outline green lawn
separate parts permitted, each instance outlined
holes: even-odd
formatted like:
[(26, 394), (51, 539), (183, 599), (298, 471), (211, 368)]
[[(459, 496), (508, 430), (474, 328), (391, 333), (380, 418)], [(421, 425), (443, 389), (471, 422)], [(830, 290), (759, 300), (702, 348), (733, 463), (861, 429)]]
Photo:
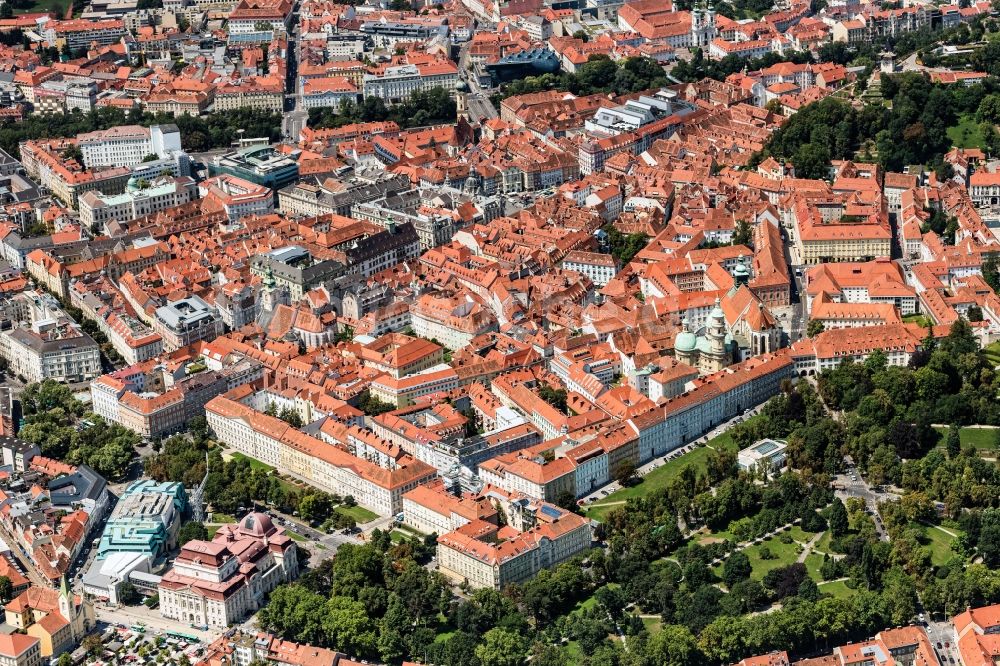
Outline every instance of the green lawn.
[(246, 460), (252, 469), (259, 470), (263, 470), (269, 472), (274, 470), (273, 467), (239, 452), (233, 452), (231, 455), (233, 460)]
[(427, 536), (407, 526), (399, 524), (390, 532), (390, 539), (396, 543), (407, 540), (418, 539), (423, 540)]
[(293, 531), (286, 528), (285, 533), (293, 540), (299, 542), (303, 542), (307, 541), (306, 537)]
[(1000, 365), (1000, 341), (989, 344), (983, 348), (984, 355), (988, 361), (995, 366)]
[(816, 532), (808, 532), (803, 530), (800, 526), (796, 525), (784, 533), (790, 534), (793, 539), (804, 544), (809, 542), (816, 536)]
[(604, 504), (602, 505), (595, 505), (585, 511), (584, 515), (589, 518), (596, 521), (601, 522), (605, 520), (608, 513), (621, 506), (624, 504)]
[(563, 654), (566, 656), (568, 663), (575, 664), (583, 663), (584, 657), (583, 653), (577, 641), (570, 641), (563, 647)]
[[(953, 537), (939, 528), (931, 525), (920, 525), (916, 527), (923, 528), (923, 533), (927, 540), (925, 544), (931, 551), (931, 560), (933, 565), (937, 566), (941, 566), (947, 563), (955, 553), (951, 548), (951, 544), (955, 541), (955, 537)], [(959, 535), (962, 531), (952, 528), (947, 529)]]
[(712, 543), (726, 541), (738, 542), (738, 539), (732, 534), (726, 531), (718, 531), (716, 532), (708, 530), (710, 531), (700, 532), (694, 535), (695, 541), (699, 543)]
[(55, 12), (59, 15), (58, 18), (62, 19), (67, 6), (70, 0), (36, 0), (28, 8), (22, 9), (14, 9), (13, 12), (16, 16), (18, 14), (37, 13), (51, 11)]
[(922, 327), (926, 327), (929, 321), (928, 318), (921, 314), (911, 314), (902, 317), (902, 320), (906, 323), (916, 323)]
[(813, 549), (826, 553), (834, 554), (831, 548), (831, 543), (833, 538), (831, 531), (826, 531), (816, 544)]
[[(752, 579), (761, 580), (769, 571), (794, 563), (802, 548), (796, 543), (786, 544), (775, 538), (770, 538), (761, 544), (748, 547), (743, 551), (749, 558), (752, 569)], [(760, 559), (761, 550), (765, 545), (774, 557), (768, 560)], [(717, 574), (721, 574), (723, 566), (714, 567)]]
[(947, 134), (955, 147), (964, 148), (973, 148), (978, 147), (982, 149), (985, 139), (974, 117), (970, 115), (962, 115), (959, 120), (958, 124), (947, 129)]
[[(971, 446), (978, 450), (996, 450), (997, 429), (991, 428), (974, 428), (966, 427), (959, 430), (960, 440), (963, 447)], [(940, 438), (938, 446), (943, 447), (945, 446), (948, 428), (935, 428), (940, 435)]]
[(845, 598), (854, 594), (856, 590), (853, 590), (846, 585), (846, 581), (839, 581), (835, 581), (822, 583), (818, 583), (818, 585), (820, 592), (831, 595), (836, 598)]
[(727, 431), (711, 439), (707, 442), (707, 446), (711, 447), (717, 450), (731, 450), (735, 452), (738, 448), (732, 437), (731, 432)]
[(695, 467), (699, 473), (704, 473), (707, 467), (707, 461), (712, 451), (704, 447), (700, 447), (680, 457), (665, 463), (643, 477), (640, 482), (615, 492), (589, 506), (586, 512), (587, 516), (593, 519), (602, 520), (608, 512), (621, 505), (628, 499), (642, 496), (668, 486), (672, 479), (678, 476), (684, 467), (691, 465)]
[[(795, 562), (801, 550), (797, 543), (785, 544), (775, 538), (771, 538), (760, 545), (751, 546), (744, 551), (749, 556), (753, 572), (752, 577), (756, 579), (762, 579), (769, 571), (786, 566)], [(775, 559), (765, 560), (760, 558), (760, 551), (765, 545), (773, 554)]]
[(810, 576), (815, 582), (820, 583), (823, 581), (821, 573), (821, 568), (824, 560), (823, 555), (812, 551), (807, 557), (805, 563), (808, 572)]
[(214, 512), (211, 514), (213, 523), (224, 524), (235, 523), (236, 521), (235, 517), (222, 513)]
[(352, 518), (359, 524), (369, 522), (378, 518), (378, 514), (359, 506), (347, 507), (342, 505), (335, 508), (336, 511)]
[(396, 529), (402, 533), (411, 537), (422, 539), (429, 536), (407, 525), (403, 524), (398, 524)]
[(621, 505), (629, 498), (640, 497), (661, 488), (665, 488), (686, 466), (691, 465), (701, 474), (705, 473), (708, 460), (714, 450), (738, 450), (729, 432), (725, 432), (707, 442), (707, 446), (699, 447), (680, 457), (666, 462), (642, 478), (641, 482), (617, 491), (589, 506), (585, 513), (589, 518), (600, 521), (612, 510)]
[(647, 632), (651, 635), (659, 631), (662, 625), (662, 622), (660, 618), (648, 617), (642, 617), (641, 620)]
[(585, 599), (576, 603), (576, 604), (571, 612), (581, 612), (592, 608), (596, 605), (597, 601), (595, 596), (591, 595)]
[[(588, 610), (597, 605), (596, 595), (592, 594), (584, 599), (577, 602), (569, 612), (570, 615)], [(616, 583), (608, 583), (608, 588), (618, 588), (621, 586)]]

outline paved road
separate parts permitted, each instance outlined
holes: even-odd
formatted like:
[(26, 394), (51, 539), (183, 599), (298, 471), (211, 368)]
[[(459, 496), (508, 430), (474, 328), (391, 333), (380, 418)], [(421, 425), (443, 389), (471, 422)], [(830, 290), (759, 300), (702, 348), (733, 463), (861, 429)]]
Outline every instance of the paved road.
[(467, 107), (469, 111), (469, 117), (473, 122), (482, 123), (483, 121), (498, 117), (499, 115), (489, 98), (485, 95), (480, 93), (470, 93), (467, 97)]
[(897, 499), (896, 495), (889, 493), (877, 492), (872, 489), (854, 465), (849, 456), (845, 458), (847, 464), (845, 474), (835, 476), (835, 481), (841, 485), (844, 490), (837, 490), (836, 495), (845, 501), (847, 498), (856, 497), (863, 499), (873, 518), (877, 534), (882, 541), (889, 542), (889, 537), (878, 511), (878, 503), (885, 500)]
[(904, 72), (939, 72), (952, 71), (945, 67), (929, 67), (916, 63), (917, 55), (915, 52), (903, 60), (897, 63), (897, 67)]
[(799, 267), (797, 257), (793, 255), (794, 242), (793, 237), (794, 231), (781, 226), (780, 230), (783, 238), (783, 253), (790, 277), (790, 300), (791, 304), (788, 309), (782, 308), (784, 317), (779, 319), (779, 326), (787, 333), (790, 344), (805, 336), (805, 330), (808, 319), (808, 314), (805, 309), (806, 305), (806, 297), (804, 291), (804, 277), (795, 272), (801, 268), (804, 274), (805, 267)]
[(119, 624), (127, 627), (137, 623), (145, 624), (147, 631), (177, 631), (196, 636), (207, 643), (212, 641), (222, 634), (222, 630), (210, 628), (207, 632), (192, 628), (188, 623), (177, 621), (162, 617), (158, 610), (148, 608), (142, 605), (134, 606), (112, 607), (102, 604), (95, 604), (95, 611), (98, 621), (108, 624)]
[[(458, 65), (460, 75), (470, 71), (470, 56), (471, 40), (463, 43), (459, 50)], [(471, 90), (478, 90), (478, 85), (474, 82), (469, 82)], [(475, 23), (472, 28), (475, 32)]]
[(458, 62), (460, 75), (470, 88), (467, 97), (467, 106), (471, 121), (480, 123), (485, 120), (499, 117), (498, 112), (490, 100), (487, 92), (482, 90), (476, 77), (469, 56), (471, 41), (464, 43), (460, 48)]
[[(360, 544), (365, 541), (359, 536), (342, 534), (338, 532), (331, 534), (325, 534), (312, 528), (292, 517), (277, 512), (270, 508), (267, 512), (277, 519), (276, 522), (300, 535), (304, 536), (307, 540), (298, 544), (310, 552), (310, 556), (308, 562), (310, 566), (314, 567), (324, 560), (332, 557), (340, 546), (346, 543)], [(379, 526), (380, 521), (389, 519), (379, 519), (363, 526), (365, 530), (372, 530)], [(322, 548), (316, 546), (321, 544)]]
[(298, 40), (299, 23), (297, 17), (299, 2), (295, 2), (292, 11), (294, 17), (291, 32), (288, 38), (288, 47), (286, 55), (286, 65), (288, 77), (286, 85), (285, 110), (282, 121), (282, 133), (284, 137), (294, 143), (298, 143), (300, 131), (306, 126), (308, 114), (302, 106), (298, 80), (299, 45)]
[[(955, 639), (954, 629), (949, 621), (927, 621), (926, 630), (929, 638), (941, 663), (948, 666), (962, 663), (958, 651), (955, 646)], [(944, 647), (947, 643), (948, 647)]]

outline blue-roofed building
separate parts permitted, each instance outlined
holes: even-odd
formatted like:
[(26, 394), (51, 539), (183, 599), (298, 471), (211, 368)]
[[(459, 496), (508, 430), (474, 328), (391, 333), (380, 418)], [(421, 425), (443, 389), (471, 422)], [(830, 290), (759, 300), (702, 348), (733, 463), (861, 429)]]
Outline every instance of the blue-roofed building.
[(187, 494), (182, 484), (175, 482), (160, 483), (150, 480), (141, 480), (133, 483), (126, 489), (112, 513), (106, 525), (98, 547), (97, 559), (101, 560), (113, 553), (132, 552), (144, 554), (155, 562), (176, 546), (181, 517), (187, 509)]
[(558, 73), (560, 68), (559, 57), (551, 50), (547, 48), (535, 48), (510, 54), (505, 56), (495, 63), (486, 64), (486, 70), (494, 85), (531, 76), (537, 76), (548, 73)]
[(271, 189), (276, 191), (298, 180), (299, 169), (296, 152), (294, 158), (279, 152), (268, 145), (248, 145), (233, 152), (217, 156), (207, 165), (210, 175), (228, 174)]
[(787, 443), (783, 440), (769, 439), (763, 439), (738, 452), (738, 463), (741, 469), (746, 471), (763, 468), (768, 472), (781, 469), (785, 464)]

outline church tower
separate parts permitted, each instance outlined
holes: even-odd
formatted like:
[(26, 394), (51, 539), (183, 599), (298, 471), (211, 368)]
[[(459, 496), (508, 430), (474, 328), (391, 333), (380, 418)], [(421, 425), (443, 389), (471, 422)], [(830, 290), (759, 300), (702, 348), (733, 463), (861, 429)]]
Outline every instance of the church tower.
[(719, 371), (730, 364), (729, 351), (727, 341), (727, 330), (725, 316), (721, 308), (720, 301), (717, 297), (715, 304), (706, 321), (704, 349), (699, 353), (698, 360), (699, 369), (704, 373), (709, 374)]
[(717, 35), (716, 22), (716, 13), (713, 5), (710, 4), (706, 7), (700, 0), (693, 8), (691, 12), (691, 39), (692, 47), (706, 48)]
[(702, 22), (702, 15), (700, 2), (694, 5), (691, 11), (691, 41), (692, 47), (696, 47), (700, 46), (700, 38)]
[(690, 321), (686, 314), (682, 321), (682, 332), (676, 336), (674, 346), (675, 356), (678, 361), (684, 363), (693, 367), (697, 367), (697, 337), (691, 330)]
[(63, 575), (60, 582), (60, 587), (58, 600), (59, 612), (69, 625), (73, 643), (81, 641), (88, 630), (88, 620), (85, 606), (77, 607), (75, 596), (68, 582), (67, 576)]
[(750, 270), (744, 262), (742, 256), (737, 260), (737, 264), (732, 273), (732, 276), (734, 280), (733, 292), (737, 291), (742, 285), (748, 285), (750, 278)]
[(285, 289), (277, 287), (271, 266), (268, 264), (265, 269), (265, 273), (262, 284), (262, 291), (261, 298), (262, 312), (272, 313), (278, 304), (288, 304)]
[(463, 81), (459, 81), (455, 87), (456, 115), (457, 119), (463, 119), (467, 122), (469, 121), (468, 106), (468, 102), (469, 86)]
[(63, 575), (60, 582), (59, 605), (60, 613), (68, 622), (72, 623), (73, 617), (73, 610), (74, 606), (72, 593), (69, 588), (66, 576)]

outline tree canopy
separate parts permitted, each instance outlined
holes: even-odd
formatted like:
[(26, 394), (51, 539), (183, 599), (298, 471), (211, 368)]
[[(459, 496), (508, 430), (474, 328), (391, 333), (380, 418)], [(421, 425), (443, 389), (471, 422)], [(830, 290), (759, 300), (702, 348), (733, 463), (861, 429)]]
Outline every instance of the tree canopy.
[(329, 107), (309, 109), (309, 126), (317, 128), (337, 127), (361, 122), (393, 121), (403, 128), (407, 128), (455, 122), (457, 115), (457, 106), (448, 91), (439, 86), (426, 91), (416, 91), (408, 98), (400, 104), (389, 106), (379, 97), (368, 96), (361, 102), (356, 104), (349, 101), (341, 104), (337, 112)]
[(662, 66), (654, 60), (644, 57), (626, 58), (617, 62), (602, 54), (592, 54), (576, 73), (546, 74), (540, 76), (528, 77), (503, 85), (500, 97), (505, 97), (549, 90), (565, 90), (577, 95), (605, 93), (627, 94), (667, 86), (669, 82)]
[(76, 464), (85, 463), (103, 476), (113, 481), (123, 478), (135, 454), (135, 446), (141, 441), (138, 435), (118, 424), (108, 424), (100, 416), (84, 413), (85, 406), (76, 400), (69, 388), (52, 380), (27, 386), (21, 396), (25, 416), (24, 423), (18, 434), (21, 439), (39, 446), (43, 455)]
[(246, 137), (265, 137), (272, 142), (280, 139), (281, 114), (259, 110), (242, 108), (203, 116), (154, 114), (138, 110), (126, 112), (114, 107), (102, 107), (86, 113), (74, 112), (60, 114), (28, 115), (21, 122), (4, 124), (0, 129), (0, 148), (13, 155), (18, 155), (18, 144), (24, 140), (75, 136), (80, 133), (102, 130), (117, 126), (137, 124), (145, 126), (170, 123), (176, 125), (180, 129), (183, 148), (190, 152), (200, 152), (215, 148), (229, 147), (239, 135), (239, 130), (243, 130)]
[[(992, 117), (997, 98), (998, 82), (992, 78), (973, 86), (947, 86), (933, 83), (923, 73), (910, 72), (881, 77), (881, 96), (891, 104), (868, 104), (859, 108), (832, 96), (806, 106), (790, 118), (773, 134), (761, 155), (790, 160), (795, 164), (797, 176), (809, 178), (825, 178), (830, 159), (875, 159), (888, 170), (901, 172), (904, 166), (915, 164), (938, 165), (952, 143), (946, 132), (964, 114)], [(996, 141), (993, 129), (989, 141)]]

